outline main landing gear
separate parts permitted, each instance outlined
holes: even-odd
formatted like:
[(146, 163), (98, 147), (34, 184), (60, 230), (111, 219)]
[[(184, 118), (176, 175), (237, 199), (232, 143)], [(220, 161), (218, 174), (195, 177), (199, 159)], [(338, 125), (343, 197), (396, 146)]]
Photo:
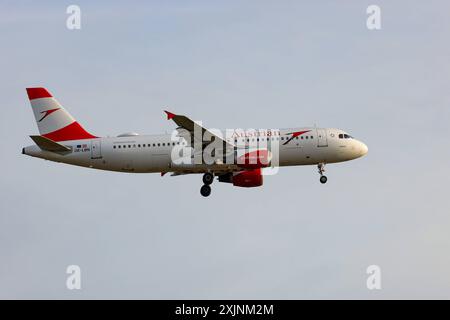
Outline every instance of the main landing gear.
[(323, 185), (324, 184), (327, 182), (327, 177), (323, 174), (325, 171), (325, 164), (323, 163), (319, 163), (318, 166), (318, 171), (320, 175), (320, 181)]
[(207, 197), (211, 194), (211, 186), (209, 186), (213, 183), (214, 179), (214, 175), (212, 173), (208, 172), (203, 175), (203, 181), (204, 185), (201, 187), (200, 192), (202, 196)]

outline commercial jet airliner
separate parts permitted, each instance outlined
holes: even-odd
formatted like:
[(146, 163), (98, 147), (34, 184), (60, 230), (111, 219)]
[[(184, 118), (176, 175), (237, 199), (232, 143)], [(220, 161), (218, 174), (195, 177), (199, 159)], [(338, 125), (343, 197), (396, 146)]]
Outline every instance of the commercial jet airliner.
[(218, 181), (228, 183), (238, 187), (258, 187), (263, 185), (263, 170), (285, 166), (308, 165), (317, 165), (321, 183), (327, 183), (327, 178), (324, 174), (325, 164), (352, 160), (364, 156), (368, 151), (367, 146), (340, 129), (311, 127), (303, 128), (245, 130), (240, 129), (228, 130), (218, 130), (208, 129), (186, 117), (166, 111), (167, 119), (174, 121), (177, 127), (173, 134), (147, 135), (139, 135), (135, 133), (127, 133), (112, 137), (98, 137), (86, 131), (59, 103), (45, 88), (27, 88), (27, 92), (40, 134), (30, 136), (35, 144), (22, 149), (23, 154), (56, 162), (97, 169), (133, 173), (156, 173), (177, 175), (194, 174), (203, 174), (203, 185), (199, 193), (207, 198), (211, 192), (211, 186), (216, 176)]

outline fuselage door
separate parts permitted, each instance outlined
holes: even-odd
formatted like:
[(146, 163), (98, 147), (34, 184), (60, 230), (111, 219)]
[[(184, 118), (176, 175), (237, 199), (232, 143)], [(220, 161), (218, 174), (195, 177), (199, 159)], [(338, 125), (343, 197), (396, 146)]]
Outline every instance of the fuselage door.
[(327, 130), (325, 129), (317, 129), (317, 135), (318, 147), (326, 147), (328, 146), (327, 135)]
[(91, 141), (91, 158), (94, 159), (100, 159), (102, 158), (101, 147), (101, 140), (99, 139), (94, 139), (92, 140)]

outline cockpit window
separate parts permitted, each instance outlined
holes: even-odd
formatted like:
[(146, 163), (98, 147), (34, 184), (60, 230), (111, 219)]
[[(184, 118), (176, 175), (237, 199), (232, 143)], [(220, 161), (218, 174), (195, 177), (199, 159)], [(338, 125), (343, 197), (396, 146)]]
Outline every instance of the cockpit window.
[(338, 138), (339, 136), (339, 139), (343, 139), (344, 135), (343, 134), (339, 134)]
[(347, 134), (339, 134), (339, 139), (353, 139), (353, 137)]

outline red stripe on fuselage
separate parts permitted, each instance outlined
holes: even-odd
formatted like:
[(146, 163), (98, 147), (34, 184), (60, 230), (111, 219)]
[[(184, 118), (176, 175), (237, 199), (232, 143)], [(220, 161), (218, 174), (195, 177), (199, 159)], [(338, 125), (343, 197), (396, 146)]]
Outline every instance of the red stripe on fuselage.
[(73, 122), (73, 123), (63, 128), (47, 134), (43, 135), (45, 137), (52, 140), (57, 142), (62, 141), (75, 140), (92, 139), (97, 137), (92, 135), (85, 130), (78, 122)]
[(292, 137), (288, 139), (285, 143), (282, 144), (285, 145), (291, 141), (295, 138), (303, 134), (312, 131), (310, 130), (304, 130), (306, 131), (301, 131), (290, 133), (291, 135), (292, 133)]
[(304, 133), (310, 132), (312, 130), (306, 130), (304, 131), (293, 132), (292, 135), (293, 135), (292, 138), (293, 138), (297, 137), (303, 134)]

